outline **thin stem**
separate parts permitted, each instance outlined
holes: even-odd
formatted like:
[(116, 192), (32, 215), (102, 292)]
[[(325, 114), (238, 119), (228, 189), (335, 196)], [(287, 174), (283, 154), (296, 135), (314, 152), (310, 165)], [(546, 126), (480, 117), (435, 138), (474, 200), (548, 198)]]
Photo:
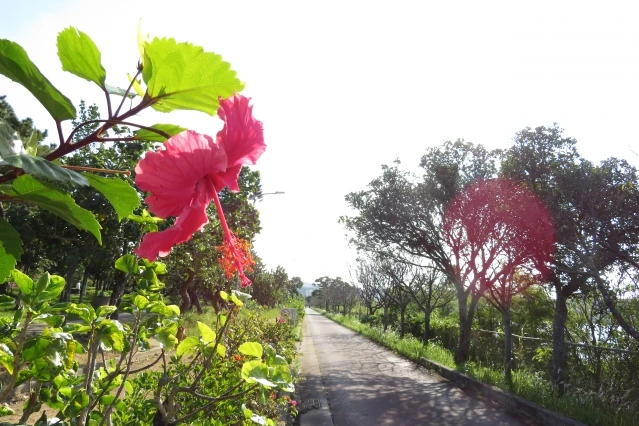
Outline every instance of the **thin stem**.
[(74, 166), (62, 165), (61, 167), (68, 169), (75, 170), (87, 171), (104, 173), (111, 174), (120, 174), (131, 175), (131, 172), (129, 171), (114, 170), (97, 168), (88, 167), (80, 166)]
[(136, 81), (139, 76), (141, 72), (141, 69), (138, 69), (138, 70), (131, 81), (127, 89), (122, 97), (122, 102), (121, 100), (120, 104), (115, 112), (116, 117), (119, 113), (126, 99), (128, 94), (133, 86), (134, 82)]
[(112, 112), (112, 108), (111, 104), (110, 95), (107, 90), (105, 86), (103, 89), (106, 99), (108, 114), (109, 119), (111, 119), (113, 116)]
[(155, 128), (134, 123), (130, 122), (123, 121), (116, 119), (113, 118), (109, 119), (102, 119), (90, 120), (82, 123), (75, 128), (67, 139), (67, 143), (69, 143), (74, 135), (78, 131), (83, 127), (87, 125), (99, 123), (103, 123), (118, 124), (127, 126), (131, 126), (153, 132), (168, 139), (168, 138), (172, 137), (169, 134), (161, 130)]
[(2, 391), (0, 391), (0, 402), (4, 402), (12, 390), (18, 377), (18, 374), (22, 365), (22, 361), (21, 356), (26, 338), (28, 327), (33, 319), (33, 312), (28, 311), (25, 318), (23, 328), (17, 337), (16, 349), (14, 353), (13, 368), (13, 373), (10, 377), (8, 382), (3, 384)]
[(101, 142), (124, 142), (135, 141), (140, 140), (136, 137), (124, 137), (120, 138), (117, 137), (113, 138), (99, 138), (98, 141)]
[(65, 143), (64, 136), (62, 131), (61, 122), (56, 120), (56, 125), (59, 138), (60, 146), (64, 145)]
[[(113, 409), (113, 405), (120, 395), (122, 391), (131, 372), (131, 368), (133, 356), (135, 351), (132, 349), (129, 354), (129, 357), (127, 361), (126, 368), (121, 384), (118, 388), (113, 403), (106, 408), (105, 414), (100, 424), (102, 426), (105, 422), (110, 416)], [(141, 313), (138, 309), (131, 344), (132, 348), (137, 340), (138, 335), (141, 321)]]
[(164, 356), (164, 350), (162, 350), (162, 352), (156, 359), (156, 360), (149, 364), (141, 368), (140, 368), (133, 370), (130, 371), (129, 374), (134, 374), (145, 370), (152, 367), (153, 366), (159, 362)]
[(256, 384), (244, 391), (234, 394), (226, 396), (219, 397), (212, 401), (200, 407), (192, 412), (177, 420), (174, 424), (178, 424), (189, 420), (194, 417), (200, 412), (212, 407), (220, 401), (237, 398), (242, 396), (256, 389), (259, 385)]

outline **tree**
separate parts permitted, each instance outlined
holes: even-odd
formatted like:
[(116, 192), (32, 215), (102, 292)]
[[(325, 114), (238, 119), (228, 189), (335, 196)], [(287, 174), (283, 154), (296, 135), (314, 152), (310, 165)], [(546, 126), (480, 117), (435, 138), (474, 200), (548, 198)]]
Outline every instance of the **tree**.
[[(624, 161), (608, 160), (598, 168), (580, 157), (576, 149), (576, 139), (561, 136), (564, 131), (556, 125), (549, 127), (526, 128), (515, 135), (513, 146), (504, 153), (501, 172), (504, 177), (517, 180), (532, 190), (548, 208), (554, 221), (556, 249), (548, 279), (555, 291), (555, 309), (553, 321), (553, 383), (559, 395), (564, 393), (567, 364), (567, 348), (565, 342), (565, 333), (568, 314), (568, 300), (580, 290), (588, 291), (594, 284), (606, 294), (608, 285), (602, 275), (616, 264), (625, 264), (629, 248), (636, 247), (635, 217), (636, 207), (636, 174)], [(608, 305), (614, 307), (614, 301), (610, 297)]]
[(444, 221), (444, 230), (457, 274), (478, 294), (487, 294), (488, 300), (502, 313), (505, 338), (505, 374), (507, 382), (511, 381), (512, 338), (510, 310), (513, 295), (519, 293), (532, 284), (533, 280), (517, 276), (525, 269), (528, 275), (535, 273), (542, 276), (547, 273), (547, 263), (551, 258), (554, 240), (552, 220), (545, 208), (534, 195), (521, 186), (511, 181), (497, 179), (481, 181), (471, 185), (461, 192), (448, 207)]
[(396, 290), (396, 286), (390, 275), (384, 269), (380, 262), (376, 259), (360, 259), (357, 260), (356, 277), (362, 288), (369, 289), (374, 294), (373, 298), (377, 301), (376, 306), (383, 310), (383, 323), (384, 333), (387, 329), (389, 324), (389, 308), (396, 302), (393, 294)]
[(455, 291), (447, 280), (443, 278), (442, 274), (436, 269), (431, 266), (424, 266), (406, 265), (413, 270), (410, 272), (413, 277), (409, 285), (403, 287), (410, 295), (424, 315), (424, 330), (422, 338), (424, 345), (428, 345), (430, 334), (430, 326), (432, 313), (436, 310), (444, 307), (454, 300), (455, 296)]
[(343, 216), (340, 220), (356, 237), (351, 240), (356, 247), (365, 252), (380, 253), (391, 251), (401, 252), (409, 256), (417, 256), (429, 260), (455, 286), (458, 305), (460, 333), (460, 338), (455, 357), (457, 362), (467, 361), (469, 353), (471, 327), (476, 306), (486, 288), (480, 289), (478, 281), (470, 282), (464, 280), (455, 264), (443, 230), (443, 222), (446, 209), (456, 195), (467, 185), (478, 180), (495, 177), (497, 171), (496, 164), (499, 152), (490, 152), (481, 146), (460, 140), (444, 143), (441, 147), (429, 148), (419, 164), (425, 172), (420, 182), (414, 183), (414, 178), (407, 173), (399, 170), (397, 161), (394, 167), (382, 166), (382, 175), (370, 183), (367, 190), (346, 194), (346, 201), (358, 213), (354, 217)]

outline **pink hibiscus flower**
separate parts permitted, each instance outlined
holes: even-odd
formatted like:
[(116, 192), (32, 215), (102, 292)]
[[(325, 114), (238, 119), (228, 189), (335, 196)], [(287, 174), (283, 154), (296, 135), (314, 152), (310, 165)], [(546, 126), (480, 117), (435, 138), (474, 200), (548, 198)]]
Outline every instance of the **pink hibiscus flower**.
[(237, 94), (231, 98), (221, 101), (218, 114), (225, 122), (224, 128), (217, 134), (217, 142), (209, 136), (192, 131), (185, 131), (167, 140), (164, 145), (164, 150), (148, 153), (136, 166), (136, 184), (143, 190), (151, 193), (146, 199), (150, 211), (162, 218), (177, 216), (174, 226), (164, 231), (146, 234), (135, 253), (151, 261), (169, 254), (173, 246), (188, 241), (194, 233), (202, 229), (208, 222), (206, 211), (209, 204), (214, 200), (224, 234), (224, 244), (227, 248), (226, 252), (233, 254), (235, 266), (241, 278), (243, 287), (251, 283), (243, 274), (243, 261), (248, 255), (243, 252), (248, 245), (237, 244), (237, 239), (228, 228), (217, 193), (226, 187), (235, 192), (239, 191), (238, 178), (242, 165), (255, 163), (265, 149), (262, 124), (253, 117), (249, 99)]

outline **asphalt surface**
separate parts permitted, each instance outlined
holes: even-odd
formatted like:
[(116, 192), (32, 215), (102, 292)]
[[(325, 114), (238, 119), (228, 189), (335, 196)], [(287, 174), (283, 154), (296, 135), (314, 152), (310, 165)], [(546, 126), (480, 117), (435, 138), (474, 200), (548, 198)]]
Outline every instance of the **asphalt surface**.
[[(302, 392), (311, 397), (310, 393), (325, 393), (334, 426), (393, 425), (422, 425), (445, 426), (478, 425), (528, 425), (526, 421), (504, 411), (502, 407), (464, 392), (443, 379), (379, 346), (367, 339), (311, 310), (306, 308), (305, 341), (304, 356), (311, 358), (316, 356), (318, 368), (306, 372), (302, 364), (302, 375), (307, 377), (307, 386), (302, 382)], [(302, 416), (302, 426), (317, 424), (313, 421), (305, 421)]]

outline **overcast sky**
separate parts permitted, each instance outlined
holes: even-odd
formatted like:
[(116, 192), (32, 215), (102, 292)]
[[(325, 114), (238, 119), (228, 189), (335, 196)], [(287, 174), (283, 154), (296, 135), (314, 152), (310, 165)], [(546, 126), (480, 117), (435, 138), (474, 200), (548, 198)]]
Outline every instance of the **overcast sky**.
[[(108, 84), (127, 87), (126, 72), (134, 72), (138, 57), (136, 39), (138, 20), (142, 16), (144, 32), (191, 42), (222, 55), (246, 83), (245, 95), (253, 98), (255, 117), (264, 122), (267, 150), (258, 163), (264, 192), (285, 191), (285, 195), (265, 196), (259, 206), (263, 228), (255, 247), (270, 268), (283, 265), (291, 276), (301, 276), (307, 283), (323, 275), (348, 277), (348, 268), (354, 256), (338, 218), (348, 212), (343, 195), (362, 188), (380, 172), (380, 166), (399, 157), (407, 167), (415, 167), (426, 147), (461, 138), (493, 148), (507, 147), (515, 133), (523, 128), (558, 123), (567, 135), (577, 139), (580, 153), (593, 161), (614, 155), (636, 162), (639, 89), (639, 1), (384, 1), (237, 1), (127, 1), (0, 0), (3, 18), (0, 36), (19, 43), (53, 84), (77, 104), (81, 99), (105, 107), (97, 87), (61, 70), (55, 47), (57, 32), (71, 25), (89, 34), (101, 50)], [(0, 75), (0, 94), (7, 94), (19, 117), (32, 117), (39, 128), (47, 128), (54, 137), (54, 121), (26, 90)], [(218, 119), (194, 111), (163, 115), (146, 111), (140, 121), (147, 123), (171, 122), (212, 135), (222, 126)]]

